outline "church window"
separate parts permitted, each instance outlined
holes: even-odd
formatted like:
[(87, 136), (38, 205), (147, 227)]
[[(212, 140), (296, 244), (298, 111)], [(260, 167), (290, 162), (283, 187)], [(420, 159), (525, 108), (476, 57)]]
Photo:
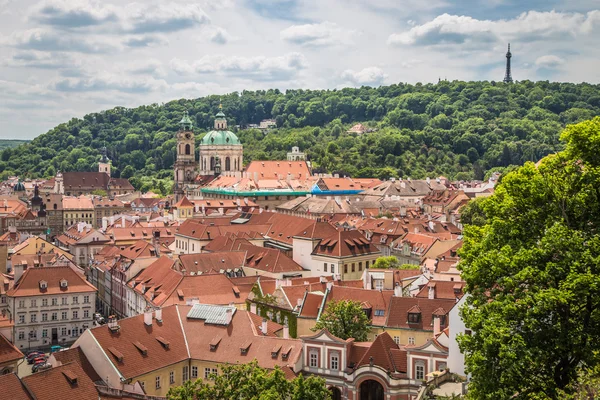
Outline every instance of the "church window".
[(210, 170), (214, 170), (215, 164), (215, 159), (216, 158), (212, 157), (210, 159)]
[(185, 147), (185, 153), (186, 155), (190, 155), (191, 151), (190, 144), (186, 144)]
[(230, 157), (226, 157), (225, 162), (225, 171), (230, 171), (231, 167)]

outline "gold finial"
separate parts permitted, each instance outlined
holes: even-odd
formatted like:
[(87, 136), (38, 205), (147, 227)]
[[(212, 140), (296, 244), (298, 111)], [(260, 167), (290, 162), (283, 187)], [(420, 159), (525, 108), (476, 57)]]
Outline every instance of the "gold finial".
[(219, 104), (219, 109), (222, 110), (222, 103)]

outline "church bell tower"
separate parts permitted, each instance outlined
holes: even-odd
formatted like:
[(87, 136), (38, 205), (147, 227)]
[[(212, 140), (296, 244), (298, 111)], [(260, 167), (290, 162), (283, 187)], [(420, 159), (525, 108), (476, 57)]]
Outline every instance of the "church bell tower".
[(174, 193), (177, 202), (184, 194), (184, 187), (188, 184), (193, 183), (196, 177), (196, 167), (197, 165), (195, 155), (195, 139), (193, 131), (193, 123), (189, 116), (186, 110), (183, 117), (180, 122), (180, 128), (177, 134), (177, 154), (174, 169)]

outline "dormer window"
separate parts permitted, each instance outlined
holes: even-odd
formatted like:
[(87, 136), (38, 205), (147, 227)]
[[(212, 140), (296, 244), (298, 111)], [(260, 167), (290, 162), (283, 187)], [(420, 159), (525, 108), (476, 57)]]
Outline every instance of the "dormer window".
[(421, 320), (421, 315), (420, 313), (412, 312), (410, 313), (408, 313), (408, 323), (419, 323)]
[(62, 279), (60, 282), (60, 287), (62, 288), (66, 288), (68, 287), (68, 283), (66, 279)]
[(41, 290), (46, 290), (48, 286), (47, 281), (42, 280), (42, 281), (39, 282), (40, 291)]

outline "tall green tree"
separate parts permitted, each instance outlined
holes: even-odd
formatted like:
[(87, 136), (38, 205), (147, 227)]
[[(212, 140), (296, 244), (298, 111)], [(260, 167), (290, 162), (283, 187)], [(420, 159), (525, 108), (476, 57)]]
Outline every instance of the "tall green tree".
[(322, 329), (326, 329), (332, 334), (342, 339), (354, 338), (357, 341), (366, 341), (370, 328), (370, 322), (360, 303), (352, 300), (341, 300), (339, 301), (330, 301), (312, 330), (316, 332)]
[(219, 375), (214, 374), (210, 377), (214, 382), (205, 382), (201, 379), (187, 382), (181, 386), (171, 388), (167, 394), (167, 400), (227, 400), (231, 399), (244, 400), (322, 400), (331, 398), (330, 393), (326, 387), (324, 378), (312, 376), (305, 378), (301, 375), (291, 380), (287, 380), (282, 370), (278, 366), (273, 370), (267, 370), (260, 367), (256, 361), (245, 364), (224, 365)]
[(600, 291), (600, 117), (594, 120), (567, 127), (560, 137), (566, 142), (566, 149), (543, 159), (537, 167), (531, 162), (504, 177), (494, 195), (477, 204), (484, 213), (481, 227), (473, 225), (465, 227), (460, 267), (469, 296), (462, 312), (466, 325), (475, 334), (460, 337), (460, 345), (465, 353), (467, 370), (472, 376), (469, 386), (469, 397), (473, 399), (560, 399), (571, 392), (580, 370), (599, 366)]

